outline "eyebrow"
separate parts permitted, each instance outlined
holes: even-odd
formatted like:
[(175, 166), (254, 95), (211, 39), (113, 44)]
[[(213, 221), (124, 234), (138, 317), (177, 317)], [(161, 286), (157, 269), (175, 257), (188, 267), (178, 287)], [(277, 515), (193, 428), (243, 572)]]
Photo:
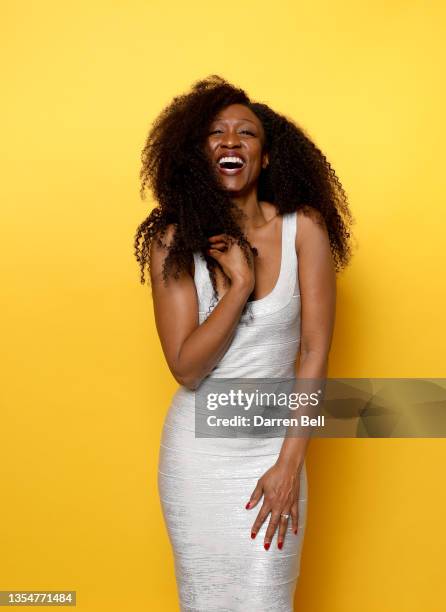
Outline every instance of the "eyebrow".
[[(253, 121), (249, 119), (245, 118), (243, 119), (238, 119), (234, 121), (239, 122), (249, 122), (253, 124), (257, 127), (257, 124)], [(217, 118), (213, 120), (213, 124), (214, 123), (218, 121), (223, 121), (225, 120), (221, 118)]]

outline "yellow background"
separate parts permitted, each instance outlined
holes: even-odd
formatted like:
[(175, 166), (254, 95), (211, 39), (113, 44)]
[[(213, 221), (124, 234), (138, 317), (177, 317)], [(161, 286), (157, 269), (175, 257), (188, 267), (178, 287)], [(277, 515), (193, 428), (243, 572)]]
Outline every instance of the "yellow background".
[[(0, 590), (71, 589), (78, 592), (78, 609), (87, 612), (178, 611), (172, 556), (156, 492), (157, 452), (162, 423), (176, 384), (165, 363), (154, 324), (150, 288), (141, 286), (133, 248), (133, 233), (154, 203), (139, 200), (139, 155), (152, 120), (173, 97), (207, 74), (218, 73), (301, 124), (328, 156), (349, 195), (358, 247), (351, 266), (339, 279), (337, 318), (329, 375), (349, 377), (445, 377), (444, 192), (444, 4), (438, 1), (308, 2), (249, 0), (239, 3), (80, 0), (68, 3), (45, 0), (6, 4), (2, 26), (4, 91), (1, 114), (2, 218), (1, 289), (2, 301), (1, 468), (2, 473)], [(314, 440), (309, 447), (309, 515), (295, 609), (303, 612), (439, 612), (445, 609), (444, 563), (446, 499), (444, 485), (445, 440)]]

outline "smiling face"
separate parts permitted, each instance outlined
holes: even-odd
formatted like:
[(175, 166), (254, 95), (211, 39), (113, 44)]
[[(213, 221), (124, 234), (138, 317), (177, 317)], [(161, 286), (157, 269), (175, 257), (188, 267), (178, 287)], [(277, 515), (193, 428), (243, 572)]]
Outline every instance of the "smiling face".
[(256, 186), (260, 172), (268, 163), (268, 154), (263, 152), (265, 137), (263, 127), (259, 119), (247, 106), (240, 104), (232, 104), (221, 111), (210, 124), (206, 144), (206, 152), (215, 168), (220, 181), (228, 191), (238, 195), (244, 194)]

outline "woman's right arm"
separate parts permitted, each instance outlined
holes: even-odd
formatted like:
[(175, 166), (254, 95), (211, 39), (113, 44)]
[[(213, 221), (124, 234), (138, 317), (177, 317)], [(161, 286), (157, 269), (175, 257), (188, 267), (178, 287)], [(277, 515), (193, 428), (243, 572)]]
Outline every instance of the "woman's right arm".
[[(163, 351), (170, 370), (178, 383), (192, 389), (196, 389), (204, 377), (210, 373), (226, 351), (232, 339), (244, 306), (253, 288), (254, 278), (239, 246), (230, 246), (231, 256), (220, 252), (216, 258), (224, 258), (225, 266), (227, 270), (231, 267), (231, 285), (206, 320), (200, 326), (198, 315), (198, 301), (194, 280), (189, 272), (184, 272), (176, 279), (169, 277), (166, 286), (162, 278), (163, 264), (168, 252), (165, 248), (159, 246), (154, 238), (151, 245), (151, 281), (154, 312), (156, 325)], [(163, 238), (163, 242), (169, 245), (172, 241), (174, 229), (171, 224)]]

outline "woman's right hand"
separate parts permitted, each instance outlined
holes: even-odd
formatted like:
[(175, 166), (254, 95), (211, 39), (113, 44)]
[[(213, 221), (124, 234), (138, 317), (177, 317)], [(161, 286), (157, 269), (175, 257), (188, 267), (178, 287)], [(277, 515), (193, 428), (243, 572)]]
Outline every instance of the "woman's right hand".
[(251, 250), (249, 250), (249, 264), (243, 251), (234, 238), (226, 234), (219, 234), (209, 237), (209, 247), (206, 252), (219, 263), (225, 274), (230, 280), (232, 285), (240, 284), (248, 290), (250, 294), (253, 291), (255, 284), (254, 259)]
[[(150, 271), (155, 320), (163, 351), (171, 372), (179, 384), (193, 390), (210, 374), (226, 352), (235, 332), (252, 287), (247, 282), (252, 276), (243, 251), (236, 245), (223, 252), (213, 244), (215, 259), (221, 261), (223, 273), (231, 276), (235, 285), (229, 288), (231, 299), (227, 299), (206, 318), (206, 325), (201, 325), (198, 317), (200, 304), (194, 279), (189, 270), (184, 269), (176, 276), (170, 277), (166, 283), (163, 273), (168, 252), (156, 239), (151, 242), (151, 266)], [(162, 242), (169, 247), (173, 244), (176, 229), (175, 225), (170, 224)], [(223, 242), (219, 236), (220, 240), (211, 240), (210, 244)]]

